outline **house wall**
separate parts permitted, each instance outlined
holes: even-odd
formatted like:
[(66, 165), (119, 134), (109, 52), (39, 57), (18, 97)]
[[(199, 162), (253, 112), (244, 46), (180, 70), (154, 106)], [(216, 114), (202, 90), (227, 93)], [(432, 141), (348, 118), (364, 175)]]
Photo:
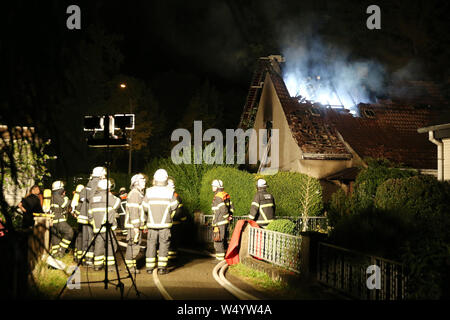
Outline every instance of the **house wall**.
[(444, 180), (450, 180), (450, 138), (448, 138), (442, 140), (443, 144), (443, 159), (444, 157), (443, 164), (443, 176)]
[(352, 149), (353, 156), (353, 160), (302, 160), (302, 152), (292, 134), (276, 91), (268, 73), (266, 76), (254, 125), (254, 129), (258, 130), (265, 128), (266, 121), (273, 120), (273, 129), (279, 129), (279, 167), (280, 171), (290, 171), (303, 173), (320, 179), (355, 165), (360, 162), (358, 157)]

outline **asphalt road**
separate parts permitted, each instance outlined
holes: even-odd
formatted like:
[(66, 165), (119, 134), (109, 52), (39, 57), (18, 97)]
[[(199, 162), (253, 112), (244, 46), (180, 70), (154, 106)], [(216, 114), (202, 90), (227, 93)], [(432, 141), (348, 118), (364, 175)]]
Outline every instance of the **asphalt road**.
[[(165, 289), (174, 300), (235, 300), (236, 298), (223, 288), (213, 277), (212, 272), (217, 262), (214, 258), (179, 251), (178, 262), (169, 267), (169, 274), (157, 276), (160, 282)], [(95, 271), (89, 268), (81, 267), (81, 289), (72, 289), (66, 288), (63, 293), (61, 299), (74, 300), (78, 299), (87, 300), (97, 299), (104, 300), (112, 300), (121, 298), (120, 290), (116, 288), (117, 280), (117, 272), (108, 272), (108, 279), (112, 280), (108, 285), (108, 289), (106, 289), (104, 284), (105, 274), (104, 270), (100, 271)], [(160, 300), (165, 299), (155, 284), (152, 274), (147, 274), (143, 265), (145, 260), (142, 249), (138, 257), (138, 266), (140, 265), (141, 274), (137, 274), (135, 283), (141, 299)], [(252, 287), (233, 276), (227, 276), (227, 279), (243, 290), (257, 297), (264, 299), (263, 293), (257, 291)], [(137, 293), (133, 286), (130, 278), (122, 280), (124, 287), (124, 299), (138, 299)], [(119, 258), (119, 262), (120, 276), (124, 277), (128, 276), (123, 260)], [(96, 284), (95, 281), (101, 281)]]

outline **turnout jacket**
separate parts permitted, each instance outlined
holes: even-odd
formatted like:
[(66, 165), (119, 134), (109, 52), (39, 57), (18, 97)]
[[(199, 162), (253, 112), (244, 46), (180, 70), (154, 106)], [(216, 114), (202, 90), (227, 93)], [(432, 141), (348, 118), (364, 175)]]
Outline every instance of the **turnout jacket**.
[(147, 212), (147, 227), (154, 229), (170, 228), (173, 223), (172, 216), (172, 212), (176, 210), (179, 204), (177, 198), (173, 189), (167, 186), (154, 186), (147, 189), (145, 196), (142, 203), (144, 211)]
[(70, 203), (68, 197), (64, 196), (63, 195), (61, 190), (57, 190), (52, 192), (50, 211), (54, 215), (53, 220), (53, 224), (56, 224), (67, 220), (67, 210)]
[(254, 197), (251, 207), (250, 211), (249, 218), (259, 224), (267, 225), (273, 220), (275, 213), (275, 202), (273, 196), (268, 192), (267, 192), (266, 188), (262, 188), (257, 191)]
[(222, 190), (215, 193), (212, 203), (212, 208), (213, 216), (212, 227), (228, 224), (231, 219), (234, 212), (234, 206), (232, 202), (229, 194)]
[(95, 233), (99, 232), (106, 232), (106, 228), (101, 226), (107, 221), (112, 224), (112, 229), (115, 230), (117, 226), (116, 215), (116, 211), (120, 204), (120, 198), (115, 197), (110, 191), (108, 197), (108, 216), (106, 216), (106, 190), (97, 190), (92, 196), (90, 200), (90, 208), (88, 212), (88, 217), (89, 221), (92, 226)]
[(75, 214), (77, 215), (77, 222), (83, 224), (89, 224), (88, 214), (90, 202), (90, 199), (96, 190), (97, 188), (98, 183), (100, 179), (99, 177), (94, 177), (87, 183), (86, 187), (81, 190), (80, 194), (80, 198), (77, 206), (75, 210)]
[(127, 197), (126, 209), (125, 218), (125, 228), (139, 228), (145, 224), (143, 210), (142, 203), (144, 196), (137, 188), (133, 188), (129, 193)]

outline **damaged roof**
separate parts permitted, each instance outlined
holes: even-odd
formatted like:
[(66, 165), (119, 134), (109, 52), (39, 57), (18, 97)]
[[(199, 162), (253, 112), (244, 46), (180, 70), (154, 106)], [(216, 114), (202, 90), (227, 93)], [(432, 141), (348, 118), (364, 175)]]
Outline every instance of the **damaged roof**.
[[(308, 101), (300, 103), (297, 98), (291, 97), (281, 76), (276, 71), (269, 67), (267, 71), (273, 83), (293, 136), (303, 153), (303, 159), (316, 159), (339, 160), (349, 159), (353, 156), (346, 144), (358, 154), (363, 159), (367, 157), (388, 159), (404, 166), (419, 169), (436, 169), (437, 163), (436, 148), (428, 139), (427, 135), (418, 134), (417, 129), (435, 123), (441, 116), (442, 111), (437, 111), (422, 104), (422, 100), (413, 105), (396, 103), (391, 101), (387, 104), (358, 104), (359, 116), (353, 116), (347, 109), (336, 109), (314, 104)], [(438, 96), (437, 92), (432, 90), (434, 97)]]
[(322, 110), (319, 108), (309, 103), (299, 103), (297, 99), (290, 96), (283, 80), (279, 74), (272, 70), (268, 70), (285, 114), (289, 126), (292, 134), (297, 143), (303, 152), (303, 159), (310, 159), (346, 160), (352, 157), (351, 153), (345, 146), (339, 137), (334, 127), (321, 116)]

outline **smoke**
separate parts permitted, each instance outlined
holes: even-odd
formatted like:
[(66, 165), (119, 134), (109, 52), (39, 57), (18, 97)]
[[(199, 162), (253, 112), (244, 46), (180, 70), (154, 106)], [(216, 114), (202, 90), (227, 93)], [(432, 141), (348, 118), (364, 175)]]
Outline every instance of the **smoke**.
[(283, 70), (283, 77), (289, 92), (291, 96), (301, 96), (306, 99), (326, 105), (335, 106), (343, 106), (355, 114), (357, 110), (356, 105), (361, 102), (367, 103), (374, 102), (376, 93), (382, 91), (384, 86), (385, 70), (383, 66), (375, 61), (356, 59), (352, 58), (350, 52), (344, 48), (321, 40), (311, 26), (305, 26), (301, 31), (285, 30), (282, 45), (282, 53), (286, 60)]

